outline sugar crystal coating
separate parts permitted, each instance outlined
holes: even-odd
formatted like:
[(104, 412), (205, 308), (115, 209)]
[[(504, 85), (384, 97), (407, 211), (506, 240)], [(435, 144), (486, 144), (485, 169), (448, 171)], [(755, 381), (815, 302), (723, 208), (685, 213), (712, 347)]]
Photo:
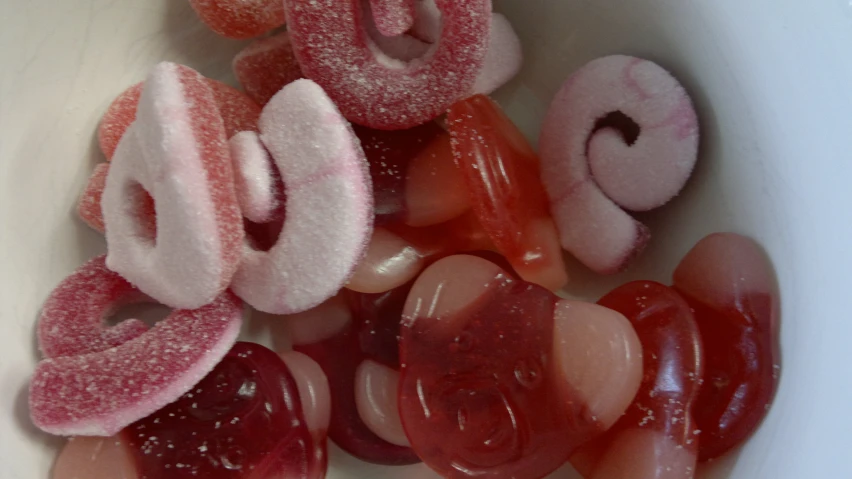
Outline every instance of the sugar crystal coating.
[(347, 118), (355, 123), (379, 129), (404, 129), (424, 123), (442, 114), (449, 105), (470, 91), (483, 64), (489, 41), (491, 0), (440, 0), (436, 3), (443, 16), (442, 36), (423, 58), (404, 63), (392, 59), (373, 46), (363, 26), (364, 21), (360, 0), (346, 0), (330, 4), (308, 0), (286, 0), (285, 4), (294, 51), (305, 75), (322, 86)]
[[(169, 63), (161, 63), (148, 78), (140, 102), (137, 119), (120, 142), (108, 176), (102, 204), (108, 249), (107, 265), (157, 301), (175, 308), (197, 308), (212, 301), (228, 286), (240, 262), (244, 232), (236, 196), (230, 155), (223, 122), (208, 82), (199, 74), (189, 68)], [(156, 203), (157, 227), (154, 235), (146, 231), (138, 213), (139, 200), (144, 192), (150, 193)]]
[(65, 279), (53, 290), (44, 305), (39, 319), (37, 331), (40, 349), (46, 358), (73, 356), (101, 351), (118, 346), (145, 333), (149, 328), (139, 320), (129, 319), (111, 327), (106, 326), (105, 321), (109, 315), (123, 305), (146, 300), (143, 294), (120, 276), (106, 268), (105, 256), (99, 256), (86, 263)]
[(290, 32), (284, 32), (267, 38), (256, 40), (236, 55), (233, 61), (232, 68), (238, 80), (245, 90), (247, 95), (260, 105), (266, 105), (272, 97), (286, 85), (304, 77), (300, 65), (296, 59), (290, 39)]
[(367, 162), (362, 149), (349, 124), (341, 115), (331, 100), (316, 83), (308, 80), (299, 80), (285, 87), (265, 107), (260, 121), (261, 139), (273, 158), (284, 183), (286, 198), (286, 219), (277, 241), (269, 251), (259, 251), (247, 243), (242, 262), (231, 287), (237, 294), (256, 309), (273, 314), (291, 314), (309, 309), (334, 296), (351, 275), (356, 264), (362, 256), (372, 231), (372, 194)]
[(370, 0), (371, 12), (379, 31), (386, 36), (395, 36), (402, 35), (412, 27), (414, 23), (415, 9), (415, 0)]
[(42, 430), (57, 435), (111, 436), (133, 422), (145, 417), (179, 398), (203, 378), (225, 355), (235, 342), (242, 323), (242, 302), (231, 293), (225, 293), (213, 302), (196, 310), (180, 310), (174, 312), (147, 332), (118, 346), (98, 352), (81, 355), (46, 359), (38, 364), (30, 385), (29, 403), (32, 421)]
[(542, 163), (542, 178), (560, 234), (562, 246), (588, 267), (601, 274), (611, 274), (622, 270), (645, 246), (650, 236), (647, 228), (629, 215), (625, 210), (645, 211), (659, 207), (675, 197), (689, 178), (697, 159), (699, 135), (698, 122), (690, 98), (675, 78), (656, 64), (642, 59), (617, 55), (594, 60), (573, 74), (564, 84), (552, 102), (544, 122), (539, 144)]
[(286, 20), (284, 8), (281, 0), (188, 0), (191, 5), (203, 22), (215, 32), (225, 37), (237, 39), (244, 39), (256, 37), (284, 24)]
[(274, 163), (256, 132), (245, 131), (236, 135), (229, 141), (232, 160), (234, 165), (235, 183), (238, 199), (244, 218), (256, 223), (266, 223), (272, 220), (283, 201), (283, 191), (279, 191), (280, 184), (276, 175)]
[(98, 131), (98, 139), (100, 148), (109, 161), (114, 154), (118, 144), (129, 126), (132, 124), (136, 117), (136, 111), (143, 88), (143, 83), (137, 83), (120, 94), (109, 106), (100, 124)]
[(103, 233), (105, 229), (101, 207), (101, 201), (109, 169), (109, 163), (101, 163), (96, 166), (91, 175), (85, 188), (83, 193), (78, 202), (77, 209), (78, 216), (88, 225), (97, 231)]

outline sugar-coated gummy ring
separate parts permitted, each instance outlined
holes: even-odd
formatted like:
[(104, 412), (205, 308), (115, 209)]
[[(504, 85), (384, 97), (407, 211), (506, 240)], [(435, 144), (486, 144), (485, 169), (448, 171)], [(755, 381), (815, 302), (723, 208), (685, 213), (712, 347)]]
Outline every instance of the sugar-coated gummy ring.
[(256, 37), (284, 24), (286, 20), (284, 9), (281, 0), (189, 0), (190, 4), (204, 23), (215, 32), (225, 37), (237, 39), (244, 39)]
[(29, 403), (32, 421), (42, 430), (57, 435), (111, 436), (130, 424), (158, 410), (183, 395), (219, 363), (235, 342), (242, 324), (242, 302), (229, 291), (198, 310), (177, 310), (144, 334), (113, 348), (88, 354), (47, 359), (39, 363), (30, 385)]
[(542, 164), (542, 179), (549, 196), (563, 247), (596, 272), (607, 274), (619, 271), (645, 246), (649, 237), (647, 228), (635, 220), (624, 210), (647, 211), (665, 204), (683, 188), (692, 171), (697, 158), (699, 135), (697, 118), (690, 100), (683, 88), (671, 74), (652, 62), (627, 56), (610, 56), (589, 62), (566, 81), (554, 99), (544, 121), (539, 144)]
[[(228, 286), (240, 260), (244, 233), (235, 191), (232, 166), (223, 122), (210, 87), (202, 76), (189, 68), (169, 63), (161, 63), (149, 77), (140, 100), (137, 119), (121, 140), (108, 175), (102, 206), (105, 221), (108, 250), (107, 265), (160, 303), (176, 308), (197, 308), (212, 301)], [(144, 230), (138, 209), (139, 200), (146, 191), (154, 198), (156, 213), (156, 233), (152, 236)]]
[(283, 88), (265, 107), (260, 121), (261, 139), (275, 161), (284, 183), (286, 199), (286, 219), (278, 239), (269, 251), (259, 251), (247, 244), (242, 262), (232, 284), (233, 291), (255, 308), (271, 314), (291, 314), (307, 310), (334, 296), (349, 278), (363, 254), (372, 231), (373, 204), (370, 178), (365, 155), (348, 122), (342, 117), (332, 101), (315, 82), (299, 80)]
[(440, 38), (422, 58), (405, 63), (390, 58), (374, 45), (366, 33), (361, 0), (344, 0), (331, 3), (308, 0), (285, 0), (290, 35), (296, 56), (306, 77), (312, 79), (325, 89), (346, 118), (356, 123), (379, 129), (405, 129), (424, 123), (440, 115), (455, 101), (469, 93), (484, 62), (489, 42), (491, 0), (438, 0), (437, 5), (442, 14), (443, 26)]
[(39, 319), (37, 332), (40, 350), (48, 358), (79, 355), (101, 351), (120, 345), (145, 333), (149, 328), (139, 320), (129, 319), (111, 327), (106, 327), (105, 319), (120, 306), (145, 300), (145, 296), (119, 275), (106, 268), (105, 256), (99, 256), (86, 263), (65, 279), (55, 288), (46, 301)]

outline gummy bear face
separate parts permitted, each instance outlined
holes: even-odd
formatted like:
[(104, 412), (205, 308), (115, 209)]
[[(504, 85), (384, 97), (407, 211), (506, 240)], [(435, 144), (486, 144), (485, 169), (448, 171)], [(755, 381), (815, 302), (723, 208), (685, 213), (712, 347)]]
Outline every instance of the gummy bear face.
[(135, 455), (141, 478), (165, 479), (199, 477), (214, 479), (248, 478), (259, 479), (278, 477), (313, 478), (317, 472), (325, 470), (324, 445), (315, 443), (305, 422), (296, 383), (286, 366), (275, 353), (259, 345), (239, 342), (218, 366), (191, 391), (169, 406), (127, 428), (124, 435)]

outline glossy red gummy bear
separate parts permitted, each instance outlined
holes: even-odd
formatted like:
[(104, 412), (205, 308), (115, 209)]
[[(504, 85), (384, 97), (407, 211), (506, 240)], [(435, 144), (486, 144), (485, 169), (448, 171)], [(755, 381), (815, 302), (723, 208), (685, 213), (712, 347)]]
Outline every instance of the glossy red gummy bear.
[(689, 306), (683, 298), (671, 288), (652, 281), (637, 281), (623, 285), (603, 297), (598, 304), (620, 312), (631, 321), (643, 346), (643, 378), (638, 394), (626, 412), (606, 434), (584, 446), (570, 459), (575, 468), (588, 479), (607, 479), (625, 477), (636, 479), (682, 479), (694, 475), (698, 452), (699, 436), (693, 418), (694, 408), (703, 373), (703, 352), (699, 330)]
[(280, 357), (265, 347), (252, 343), (237, 343), (219, 365), (189, 392), (173, 403), (154, 414), (129, 426), (121, 434), (133, 452), (139, 473), (139, 479), (178, 479), (202, 477), (206, 479), (319, 479), (324, 477), (327, 459), (324, 444), (315, 443), (304, 416), (296, 381)]
[(767, 413), (777, 388), (780, 372), (779, 331), (779, 294), (772, 265), (760, 246), (749, 238), (731, 233), (716, 233), (701, 240), (684, 258), (674, 272), (674, 288), (684, 296), (692, 308), (702, 336), (706, 359), (704, 381), (695, 406), (695, 420), (701, 432), (699, 447), (699, 462), (719, 457), (745, 441), (757, 428)]
[(500, 252), (506, 257), (523, 279), (543, 286), (554, 291), (562, 288), (568, 280), (556, 227), (550, 215), (548, 200), (541, 183), (538, 157), (521, 132), (493, 101), (484, 95), (478, 95), (453, 104), (448, 113), (447, 120), (452, 138), (453, 154), (465, 177), (473, 208)]
[(447, 478), (491, 478), (540, 479), (561, 466), (575, 449), (615, 422), (635, 396), (641, 374), (641, 347), (629, 323), (620, 314), (594, 304), (562, 300), (541, 286), (511, 278), (505, 271), (481, 258), (462, 255), (439, 260), (416, 280), (404, 309), (400, 346), (399, 408), (404, 428), (412, 447), (428, 466)]
[(343, 330), (331, 337), (315, 343), (294, 345), (293, 349), (310, 357), (320, 365), (327, 376), (333, 400), (329, 436), (337, 445), (354, 456), (365, 461), (387, 465), (402, 465), (420, 462), (416, 454), (409, 448), (389, 443), (373, 433), (361, 417), (357, 407), (355, 394), (357, 369), (365, 360), (369, 359), (395, 370), (399, 369), (398, 335), (402, 311), (411, 285), (409, 284), (383, 294), (366, 294), (345, 292), (345, 301), (352, 312), (352, 319)]

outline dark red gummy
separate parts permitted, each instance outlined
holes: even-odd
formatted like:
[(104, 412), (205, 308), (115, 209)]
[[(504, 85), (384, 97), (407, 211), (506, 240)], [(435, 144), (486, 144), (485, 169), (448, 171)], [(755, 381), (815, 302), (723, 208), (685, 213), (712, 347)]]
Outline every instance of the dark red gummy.
[(385, 131), (352, 124), (353, 129), (360, 140), (369, 163), (374, 192), (375, 222), (379, 226), (395, 222), (405, 223), (407, 211), (405, 194), (408, 168), (411, 161), (431, 143), (447, 132), (434, 122), (427, 123), (407, 130)]
[(603, 297), (598, 303), (622, 314), (631, 322), (641, 342), (643, 351), (643, 379), (635, 399), (623, 416), (602, 436), (583, 447), (582, 451), (594, 463), (617, 436), (625, 430), (640, 428), (659, 431), (678, 445), (697, 454), (699, 438), (694, 420), (695, 403), (703, 378), (704, 356), (700, 333), (690, 307), (678, 293), (669, 287), (652, 281), (637, 281), (623, 285)]
[(133, 452), (139, 472), (139, 479), (185, 479), (194, 478), (217, 479), (315, 479), (324, 475), (327, 459), (324, 444), (317, 444), (308, 429), (303, 413), (295, 380), (279, 356), (265, 347), (251, 343), (237, 343), (219, 365), (195, 387), (176, 402), (125, 429), (122, 434)]
[[(406, 433), (414, 448), (428, 465), (447, 478), (504, 478), (533, 479), (543, 477), (565, 463), (569, 454), (598, 429), (584, 404), (573, 402), (570, 412), (554, 380), (558, 374), (553, 363), (553, 340), (554, 308), (558, 298), (546, 289), (531, 283), (505, 278), (501, 284), (493, 286), (464, 310), (439, 319), (425, 317), (415, 318), (411, 327), (402, 327), (401, 344), (400, 412)], [(458, 333), (442, 334), (452, 327)]]
[(719, 457), (743, 442), (755, 431), (767, 413), (777, 388), (779, 376), (776, 366), (779, 356), (776, 333), (773, 329), (773, 311), (776, 301), (767, 293), (745, 293), (736, 298), (735, 304), (725, 309), (714, 309), (687, 295), (682, 294), (693, 309), (703, 342), (705, 354), (704, 382), (697, 398), (694, 415), (697, 426), (700, 430), (699, 462)]
[(295, 350), (307, 355), (319, 364), (328, 378), (332, 399), (331, 418), (329, 436), (337, 445), (354, 456), (368, 462), (386, 465), (407, 465), (421, 461), (411, 449), (386, 442), (371, 431), (361, 418), (356, 405), (355, 392), (356, 369), (364, 360), (371, 359), (394, 369), (399, 369), (399, 357), (398, 346), (401, 315), (412, 284), (409, 284), (382, 294), (363, 294), (344, 290), (352, 312), (353, 320), (344, 330), (333, 337), (314, 344), (293, 346)]

